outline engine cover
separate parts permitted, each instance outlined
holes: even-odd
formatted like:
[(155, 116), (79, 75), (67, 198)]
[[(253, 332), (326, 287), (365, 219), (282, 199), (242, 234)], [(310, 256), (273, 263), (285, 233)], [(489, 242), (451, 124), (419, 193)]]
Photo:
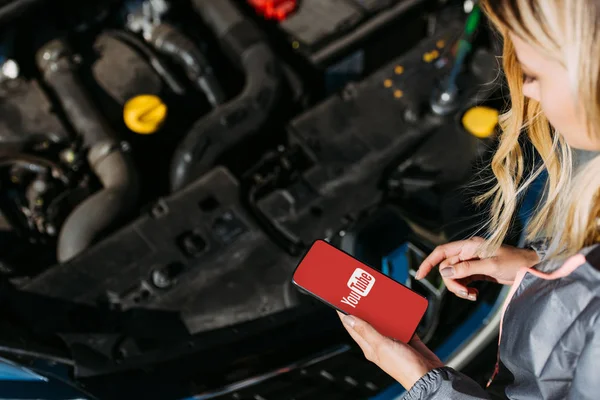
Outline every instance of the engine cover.
[[(397, 165), (412, 158), (427, 142), (429, 154), (441, 153), (445, 155), (443, 164), (430, 159), (431, 168), (444, 169), (437, 181), (461, 181), (470, 174), (472, 164), (479, 154), (479, 148), (489, 144), (466, 133), (458, 120), (463, 111), (490, 95), (480, 87), (489, 80), (493, 70), (485, 70), (485, 76), (469, 75), (461, 85), (464, 90), (461, 95), (460, 108), (456, 114), (446, 117), (434, 115), (426, 110), (427, 102), (439, 78), (446, 74), (449, 66), (445, 47), (460, 30), (460, 26), (455, 26), (423, 42), (410, 52), (394, 61), (359, 83), (349, 85), (341, 95), (335, 95), (293, 120), (290, 125), (290, 141), (304, 148), (312, 161), (313, 167), (307, 169), (300, 178), (286, 187), (275, 190), (258, 201), (259, 210), (281, 231), (298, 243), (309, 244), (317, 237), (329, 237), (345, 226), (343, 221), (356, 220), (364, 212), (383, 201), (385, 181)], [(426, 55), (434, 53), (437, 58), (431, 61)], [(486, 53), (488, 58), (493, 58), (492, 53)]]
[(94, 77), (98, 83), (111, 97), (115, 102), (122, 106), (129, 99), (141, 93), (159, 95), (162, 89), (162, 83), (160, 79), (147, 62), (128, 45), (107, 34), (98, 37), (94, 46), (100, 55), (99, 59), (95, 62), (92, 68)]
[(122, 310), (148, 309), (178, 314), (190, 335), (259, 318), (293, 306), (295, 302), (290, 280), (296, 262), (272, 243), (255, 225), (239, 204), (238, 183), (225, 168), (217, 168), (182, 191), (160, 202), (146, 215), (70, 262), (53, 267), (25, 287), (28, 291), (82, 304), (94, 305), (107, 303)]
[(3, 145), (3, 150), (10, 148), (19, 150), (24, 146), (48, 140), (56, 143), (68, 140), (68, 135), (57, 117), (51, 111), (52, 105), (37, 82), (19, 78), (9, 82), (5, 82), (0, 90), (0, 145)]

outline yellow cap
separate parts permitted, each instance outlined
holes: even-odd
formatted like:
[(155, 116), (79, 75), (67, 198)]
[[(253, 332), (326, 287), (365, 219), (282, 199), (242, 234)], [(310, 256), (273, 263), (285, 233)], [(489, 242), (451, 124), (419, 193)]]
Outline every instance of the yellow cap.
[(427, 52), (423, 54), (423, 60), (428, 63), (430, 63), (439, 57), (439, 51), (434, 49), (430, 52)]
[(467, 131), (478, 138), (486, 138), (493, 134), (496, 126), (498, 124), (499, 114), (498, 110), (489, 107), (481, 106), (477, 106), (469, 109), (462, 117), (462, 124)]
[(139, 134), (151, 134), (157, 131), (162, 125), (167, 115), (167, 107), (158, 96), (152, 95), (139, 95), (128, 100), (124, 106), (123, 114), (124, 122), (129, 129)]

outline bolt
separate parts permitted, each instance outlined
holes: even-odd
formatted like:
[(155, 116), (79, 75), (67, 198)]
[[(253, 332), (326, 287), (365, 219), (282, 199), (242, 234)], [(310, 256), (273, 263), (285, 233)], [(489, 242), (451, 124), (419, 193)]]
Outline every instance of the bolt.
[(19, 67), (17, 63), (13, 60), (12, 59), (8, 59), (3, 63), (1, 67), (2, 75), (7, 78), (10, 79), (16, 79), (19, 75)]
[(123, 141), (120, 143), (121, 149), (124, 152), (129, 152), (131, 148), (130, 144), (127, 142)]
[(358, 91), (356, 85), (350, 83), (343, 89), (342, 94), (342, 98), (345, 100), (350, 100), (355, 97), (356, 97)]
[(405, 120), (406, 121), (410, 123), (415, 123), (418, 121), (419, 117), (417, 109), (413, 106), (408, 106), (405, 110), (403, 116)]
[[(183, 237), (181, 240), (181, 245), (185, 253), (190, 256), (193, 257), (200, 255), (206, 248), (207, 244), (201, 235), (194, 232), (191, 232)], [(222, 218), (226, 219), (225, 214)]]
[(56, 234), (56, 229), (53, 225), (49, 224), (46, 227), (46, 233), (51, 236), (55, 236)]
[(157, 269), (153, 271), (152, 276), (152, 282), (154, 286), (161, 289), (165, 289), (172, 285), (172, 281), (171, 280), (164, 271), (160, 269)]
[(168, 213), (168, 208), (164, 200), (160, 199), (159, 199), (157, 203), (153, 207), (151, 211), (152, 216), (156, 218), (158, 218)]
[(470, 13), (473, 9), (475, 5), (473, 0), (466, 0), (463, 5), (463, 9), (466, 14)]
[(33, 189), (37, 192), (41, 193), (46, 191), (47, 186), (45, 182), (42, 180), (37, 180), (33, 182)]
[(66, 150), (62, 151), (60, 155), (62, 160), (67, 163), (70, 164), (72, 164), (75, 160), (76, 157), (74, 151), (71, 149), (64, 149)]
[(232, 214), (229, 212), (227, 212), (222, 215), (223, 220), (230, 221), (234, 219)]

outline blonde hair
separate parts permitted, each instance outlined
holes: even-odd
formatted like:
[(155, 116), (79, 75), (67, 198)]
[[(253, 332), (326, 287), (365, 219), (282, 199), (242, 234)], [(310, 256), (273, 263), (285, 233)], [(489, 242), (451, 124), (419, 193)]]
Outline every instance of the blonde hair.
[[(523, 73), (508, 34), (510, 32), (530, 43), (546, 55), (562, 63), (569, 73), (571, 90), (583, 106), (589, 134), (599, 134), (600, 128), (600, 6), (596, 0), (482, 0), (482, 8), (504, 38), (503, 67), (510, 92), (511, 108), (500, 119), (501, 134), (498, 148), (493, 158), (491, 167), (496, 179), (494, 187), (475, 200), (480, 203), (491, 200), (490, 236), (481, 249), (481, 256), (488, 256), (494, 253), (502, 243), (507, 234), (518, 206), (517, 200), (539, 174), (546, 170), (548, 177), (545, 190), (545, 201), (540, 204), (527, 229), (528, 240), (540, 237), (553, 238), (549, 256), (568, 256), (589, 245), (599, 242), (598, 219), (600, 215), (600, 155), (594, 158), (578, 171), (573, 171), (572, 151), (560, 134), (554, 131), (543, 114), (539, 103), (523, 96)], [(542, 164), (529, 175), (525, 175), (526, 168), (520, 138), (524, 132), (539, 154)]]

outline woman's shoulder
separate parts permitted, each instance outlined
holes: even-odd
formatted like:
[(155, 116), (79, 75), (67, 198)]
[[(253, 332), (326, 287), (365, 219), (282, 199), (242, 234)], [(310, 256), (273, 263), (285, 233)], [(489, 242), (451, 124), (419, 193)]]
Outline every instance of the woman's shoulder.
[(600, 244), (594, 244), (596, 245), (589, 246), (583, 249), (574, 256), (564, 261), (565, 264), (570, 262), (573, 263), (574, 269), (574, 277), (579, 277), (583, 279), (588, 280), (592, 283), (598, 283), (598, 285), (593, 286), (600, 290)]
[(579, 280), (584, 283), (590, 292), (595, 293), (596, 297), (600, 297), (600, 244), (596, 244), (588, 247), (579, 252), (575, 257), (579, 264), (573, 274), (573, 278)]
[(592, 282), (597, 280), (600, 284), (600, 243), (589, 246), (582, 249), (575, 255), (568, 257), (544, 258), (541, 263), (536, 266), (535, 269), (548, 274), (556, 273), (556, 271), (570, 269), (569, 273), (566, 275), (572, 275), (571, 272), (577, 275), (582, 275), (581, 272), (585, 272), (582, 277), (589, 278)]
[[(584, 307), (591, 302), (598, 302), (600, 305), (600, 244), (596, 244), (583, 249), (573, 256), (566, 258), (558, 258), (548, 259), (539, 264), (535, 269), (541, 272), (541, 281), (547, 284), (552, 284), (556, 288), (560, 287), (561, 299), (571, 301), (576, 305)], [(562, 277), (561, 282), (549, 283)], [(600, 307), (596, 311), (600, 316)]]
[(540, 308), (537, 313), (542, 315), (542, 310), (547, 313), (548, 317), (555, 321), (582, 328), (587, 333), (600, 329), (600, 244), (584, 248), (576, 254), (567, 258), (555, 258), (547, 259), (535, 268), (541, 273), (533, 273), (525, 284), (528, 288), (528, 296), (534, 296), (538, 293), (551, 294), (551, 296), (540, 296)]

